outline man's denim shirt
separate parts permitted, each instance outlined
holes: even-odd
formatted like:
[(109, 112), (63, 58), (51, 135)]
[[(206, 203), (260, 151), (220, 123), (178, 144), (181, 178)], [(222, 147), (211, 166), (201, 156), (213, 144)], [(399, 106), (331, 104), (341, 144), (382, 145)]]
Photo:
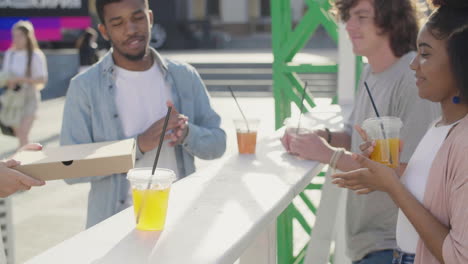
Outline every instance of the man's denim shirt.
[[(72, 79), (66, 97), (60, 141), (61, 145), (79, 144), (126, 139), (118, 113), (115, 101), (115, 83), (114, 64), (111, 50), (103, 59), (88, 70)], [(180, 173), (179, 178), (187, 176), (195, 171), (194, 156), (203, 159), (213, 159), (221, 157), (224, 153), (226, 148), (226, 134), (220, 127), (221, 117), (212, 109), (206, 88), (196, 70), (190, 65), (162, 58), (155, 50), (150, 49), (167, 83), (171, 88), (173, 101), (177, 110), (189, 118), (189, 132), (183, 143), (175, 147), (177, 165)], [(129, 184), (125, 174), (116, 174), (107, 176), (79, 178), (65, 180), (70, 184), (86, 182), (91, 182), (91, 188), (88, 199), (88, 205), (87, 228), (94, 225), (124, 209), (123, 203), (128, 193)], [(145, 155), (137, 148), (136, 160)]]

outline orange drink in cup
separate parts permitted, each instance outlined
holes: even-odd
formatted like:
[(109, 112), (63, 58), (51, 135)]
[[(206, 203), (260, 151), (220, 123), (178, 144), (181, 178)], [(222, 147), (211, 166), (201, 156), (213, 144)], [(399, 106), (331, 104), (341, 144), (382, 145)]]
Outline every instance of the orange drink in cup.
[(399, 167), (400, 141), (400, 131), (403, 125), (400, 119), (396, 117), (382, 117), (378, 118), (369, 118), (363, 122), (362, 126), (370, 139), (375, 141), (376, 143), (374, 150), (371, 154), (370, 159), (386, 165), (392, 168), (396, 168)]
[(247, 119), (247, 123), (242, 119), (235, 119), (234, 122), (236, 129), (238, 148), (240, 154), (255, 154), (256, 148), (257, 134), (258, 126), (260, 122), (258, 119)]
[(397, 168), (399, 165), (399, 148), (400, 142), (399, 138), (389, 138), (387, 139), (377, 139), (375, 147), (370, 157), (373, 160), (379, 162), (388, 166), (392, 168)]

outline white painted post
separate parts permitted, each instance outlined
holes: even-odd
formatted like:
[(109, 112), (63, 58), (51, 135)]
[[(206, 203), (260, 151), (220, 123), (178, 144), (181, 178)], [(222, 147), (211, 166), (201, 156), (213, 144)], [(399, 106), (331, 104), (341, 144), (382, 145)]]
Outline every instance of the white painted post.
[(238, 0), (234, 1), (230, 0), (221, 0), (221, 18), (223, 23), (228, 24), (246, 24), (249, 22), (248, 11), (248, 0)]
[(7, 263), (7, 261), (5, 253), (5, 249), (3, 241), (3, 235), (1, 235), (0, 238), (0, 263), (5, 264), (3, 263)]
[[(344, 109), (350, 109), (354, 103), (356, 76), (356, 58), (352, 48), (352, 44), (345, 29), (345, 25), (342, 23), (339, 24), (339, 40), (338, 49), (339, 53), (338, 78), (338, 97), (340, 106)], [(348, 264), (352, 262), (350, 260), (346, 255), (345, 227), (346, 215), (345, 213), (346, 207), (347, 190), (341, 192), (337, 209), (335, 228), (335, 245), (334, 264)], [(348, 113), (351, 111), (343, 111), (343, 113)], [(346, 118), (350, 115), (346, 114)]]
[(330, 175), (331, 173), (330, 168), (326, 174), (325, 182), (322, 188), (322, 194), (319, 207), (316, 215), (316, 219), (307, 249), (304, 261), (304, 264), (328, 264), (330, 252), (331, 243), (334, 237), (334, 232), (335, 222), (337, 218), (337, 214), (342, 190), (332, 184)]
[(194, 20), (201, 20), (206, 18), (207, 17), (206, 10), (206, 0), (187, 0), (189, 1), (188, 10), (190, 10), (189, 13), (189, 19)]
[(339, 203), (336, 221), (334, 231), (335, 229), (335, 245), (334, 264), (351, 264), (351, 260), (347, 257), (346, 252), (345, 229), (346, 215), (345, 210), (346, 212), (346, 206), (347, 194), (348, 190), (344, 189), (341, 193), (339, 199)]
[(345, 28), (344, 24), (340, 23), (339, 26), (338, 58), (338, 97), (340, 106), (352, 105), (354, 101), (355, 90), (356, 72), (356, 59), (353, 53), (352, 46)]
[(300, 21), (304, 14), (304, 9), (305, 1), (303, 0), (291, 0), (291, 4), (292, 16), (293, 22), (296, 23)]
[[(0, 199), (0, 223), (1, 227), (0, 238), (0, 263), (2, 264), (6, 263), (13, 264), (14, 262), (14, 237), (12, 221), (11, 198), (6, 198), (4, 199)], [(2, 243), (4, 239), (7, 243)], [(5, 256), (5, 251), (7, 252), (6, 257)]]
[(277, 264), (277, 250), (276, 243), (277, 239), (276, 232), (276, 219), (270, 225), (267, 230), (256, 238), (245, 252), (244, 252), (239, 261), (238, 264)]

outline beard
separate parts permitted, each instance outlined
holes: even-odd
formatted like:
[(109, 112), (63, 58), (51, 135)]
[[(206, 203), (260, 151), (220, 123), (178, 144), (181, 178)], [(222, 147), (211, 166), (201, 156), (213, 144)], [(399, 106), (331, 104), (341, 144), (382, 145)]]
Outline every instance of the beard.
[(109, 40), (114, 50), (127, 59), (134, 62), (142, 60), (146, 54), (149, 49), (149, 41), (145, 41), (147, 42), (145, 46), (141, 51), (136, 54), (130, 54), (125, 52), (117, 45), (115, 43), (111, 37), (109, 35)]
[(146, 54), (146, 49), (141, 52), (135, 55), (123, 53), (121, 53), (124, 57), (131, 61), (139, 61), (143, 59)]
[(113, 44), (113, 48), (120, 54), (127, 59), (131, 61), (139, 61), (143, 59), (146, 54), (147, 50), (147, 48), (144, 49), (140, 52), (136, 54), (130, 54), (123, 52), (117, 47), (114, 45)]

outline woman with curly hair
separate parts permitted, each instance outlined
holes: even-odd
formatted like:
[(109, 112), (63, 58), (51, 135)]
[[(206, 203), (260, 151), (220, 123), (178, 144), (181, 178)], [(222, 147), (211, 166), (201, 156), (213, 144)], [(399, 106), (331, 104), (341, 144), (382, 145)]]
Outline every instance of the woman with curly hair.
[[(360, 163), (361, 169), (334, 175), (334, 183), (362, 194), (378, 191), (386, 192), (399, 208), (397, 227), (397, 244), (399, 249), (395, 250), (393, 263), (416, 263), (421, 264), (450, 263), (468, 263), (468, 211), (466, 207), (468, 196), (468, 56), (466, 49), (468, 45), (468, 2), (453, 0), (434, 0), (433, 3), (436, 8), (418, 35), (418, 54), (411, 64), (415, 74), (420, 97), (440, 104), (442, 111), (442, 117), (431, 126), (413, 154), (405, 172), (400, 179), (392, 169), (356, 154), (353, 157)], [(365, 154), (372, 152), (372, 144), (365, 143), (369, 148), (364, 150)]]

